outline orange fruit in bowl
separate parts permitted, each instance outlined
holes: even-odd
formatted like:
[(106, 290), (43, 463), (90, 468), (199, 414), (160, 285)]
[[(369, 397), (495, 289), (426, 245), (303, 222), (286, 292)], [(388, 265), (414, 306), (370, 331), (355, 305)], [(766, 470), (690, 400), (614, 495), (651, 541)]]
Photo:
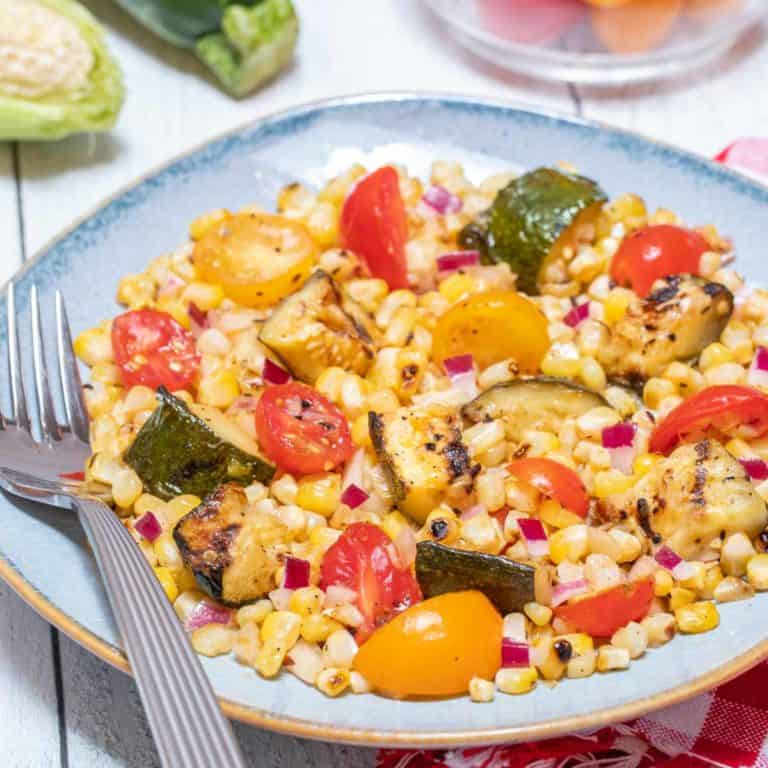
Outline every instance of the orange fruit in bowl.
[[(683, 10), (684, 0), (633, 0), (617, 5), (609, 5), (599, 0), (597, 5), (590, 0), (593, 4), (592, 13), (592, 26), (595, 34), (602, 44), (610, 51), (617, 54), (637, 54), (653, 50), (661, 46), (671, 33)], [(609, 4), (615, 0), (606, 0)]]

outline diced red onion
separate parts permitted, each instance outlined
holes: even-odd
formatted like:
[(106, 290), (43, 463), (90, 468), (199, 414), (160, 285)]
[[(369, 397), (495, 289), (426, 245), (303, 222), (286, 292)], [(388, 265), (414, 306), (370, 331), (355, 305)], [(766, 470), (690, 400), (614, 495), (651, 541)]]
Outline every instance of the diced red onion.
[(768, 464), (760, 458), (751, 458), (749, 459), (739, 459), (740, 462), (747, 472), (752, 480), (763, 480), (768, 479)]
[(197, 306), (194, 302), (190, 302), (187, 308), (187, 313), (193, 325), (201, 330), (208, 328), (208, 320), (207, 313)]
[(417, 550), (417, 542), (413, 531), (409, 525), (402, 525), (394, 541), (398, 556), (400, 567), (404, 569), (409, 568), (415, 562)]
[(283, 588), (291, 590), (297, 589), (309, 586), (310, 570), (310, 565), (309, 561), (291, 556), (287, 556), (285, 562), (285, 573), (283, 583)]
[(345, 489), (341, 495), (341, 502), (346, 505), (351, 509), (355, 509), (364, 503), (369, 498), (369, 494), (365, 490), (354, 484), (350, 484)]
[(564, 323), (573, 328), (578, 326), (583, 321), (588, 318), (589, 314), (590, 303), (588, 301), (574, 307), (564, 316)]
[(622, 422), (602, 429), (602, 445), (606, 448), (618, 448), (632, 446), (637, 428), (632, 422)]
[(756, 351), (750, 367), (747, 373), (747, 381), (750, 385), (768, 388), (768, 348), (762, 347), (758, 347)]
[(549, 554), (550, 548), (549, 542), (543, 524), (539, 520), (531, 518), (519, 518), (517, 521), (521, 534), (525, 542), (526, 547), (530, 556), (535, 557), (545, 556)]
[(346, 463), (341, 484), (342, 488), (346, 488), (351, 485), (355, 485), (362, 488), (363, 486), (363, 473), (365, 454), (364, 449), (358, 449)]
[(444, 253), (437, 258), (437, 267), (440, 272), (449, 272), (479, 265), (480, 261), (480, 252), (473, 250)]
[(607, 449), (609, 453), (612, 468), (616, 469), (626, 475), (632, 474), (637, 451), (635, 446), (611, 449)]
[(221, 606), (205, 600), (201, 600), (195, 607), (190, 614), (185, 623), (185, 628), (189, 632), (211, 623), (228, 624), (231, 618), (231, 611)]
[(447, 374), (451, 380), (454, 388), (466, 393), (472, 397), (477, 395), (476, 375), (474, 365), (474, 357), (470, 354), (466, 354), (444, 359), (443, 364)]
[(551, 607), (555, 607), (577, 596), (585, 593), (589, 591), (589, 587), (588, 583), (584, 578), (572, 581), (558, 584), (553, 588), (551, 602)]
[(684, 560), (681, 557), (669, 547), (664, 544), (654, 555), (655, 561), (664, 568), (671, 571)]
[(679, 581), (683, 581), (687, 579), (692, 578), (696, 575), (697, 571), (696, 567), (691, 563), (683, 560), (672, 568), (672, 574), (675, 579)]
[(487, 510), (485, 506), (481, 504), (475, 504), (462, 512), (460, 516), (461, 522), (465, 522), (479, 515), (483, 514), (487, 514)]
[(277, 385), (286, 384), (291, 378), (289, 372), (269, 359), (265, 357), (262, 372), (263, 379), (266, 384)]
[(457, 196), (444, 187), (437, 185), (433, 185), (424, 192), (421, 199), (425, 204), (440, 214), (456, 213), (462, 210), (463, 206), (463, 201)]
[(510, 638), (504, 637), (502, 640), (502, 661), (501, 666), (505, 668), (524, 667), (531, 667), (530, 650), (528, 643), (516, 641)]
[(134, 528), (143, 538), (150, 542), (154, 542), (162, 533), (162, 526), (156, 517), (151, 511), (147, 511), (142, 517), (135, 521)]

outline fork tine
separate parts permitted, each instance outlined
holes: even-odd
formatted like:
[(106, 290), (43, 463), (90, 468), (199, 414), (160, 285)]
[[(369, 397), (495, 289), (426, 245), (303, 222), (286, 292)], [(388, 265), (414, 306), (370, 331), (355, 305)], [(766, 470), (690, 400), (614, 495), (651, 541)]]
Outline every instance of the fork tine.
[(15, 287), (13, 282), (9, 281), (7, 289), (7, 342), (8, 346), (7, 359), (10, 381), (11, 405), (11, 417), (18, 428), (30, 434), (30, 422), (26, 402), (21, 363), (21, 357), (17, 323), (15, 297)]
[(37, 397), (40, 430), (43, 439), (48, 442), (61, 439), (61, 433), (57, 423), (50, 390), (48, 373), (44, 350), (38, 291), (37, 286), (33, 285), (30, 295), (30, 301), (32, 324), (32, 344), (35, 388)]
[(62, 293), (57, 288), (56, 296), (57, 356), (66, 414), (71, 430), (75, 436), (87, 443), (89, 439), (88, 418), (83, 397), (82, 385), (76, 358), (74, 354), (70, 328)]

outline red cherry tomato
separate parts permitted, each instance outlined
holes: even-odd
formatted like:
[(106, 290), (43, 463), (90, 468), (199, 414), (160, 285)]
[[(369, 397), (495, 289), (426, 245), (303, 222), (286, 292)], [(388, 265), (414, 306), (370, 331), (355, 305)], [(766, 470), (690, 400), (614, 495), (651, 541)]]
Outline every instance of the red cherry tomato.
[(373, 276), (384, 279), (391, 290), (408, 287), (406, 267), (405, 246), (408, 237), (407, 214), (400, 192), (397, 173), (391, 166), (384, 166), (361, 179), (346, 198), (341, 215), (341, 233), (344, 246), (361, 256)]
[(544, 458), (523, 458), (512, 462), (508, 467), (509, 471), (520, 480), (531, 485), (544, 495), (557, 501), (566, 508), (583, 518), (587, 516), (589, 505), (589, 498), (584, 485), (576, 472), (565, 465), (553, 460)]
[(113, 320), (111, 336), (114, 359), (120, 370), (120, 376), (124, 386), (144, 385), (154, 389), (163, 386), (172, 391), (188, 388), (197, 379), (200, 363), (194, 337), (188, 332), (168, 313), (152, 309), (142, 309), (124, 313)]
[(689, 442), (702, 438), (710, 428), (725, 433), (739, 426), (749, 427), (751, 437), (758, 437), (768, 432), (768, 396), (751, 387), (738, 385), (719, 385), (709, 387), (688, 398), (670, 412), (656, 427), (651, 435), (649, 447), (651, 452), (668, 454), (681, 442)]
[(568, 30), (578, 23), (587, 10), (583, 3), (577, 0), (480, 0), (479, 9), (485, 28), (492, 34), (522, 43), (535, 43), (544, 44), (553, 42)]
[(262, 394), (257, 404), (254, 415), (258, 441), (268, 457), (276, 463), (281, 470), (295, 474), (304, 475), (331, 470), (350, 457), (355, 450), (351, 438), (347, 421), (338, 408), (310, 386), (299, 382), (290, 382), (285, 384), (270, 386)]
[(353, 590), (357, 593), (357, 605), (366, 620), (357, 630), (356, 639), (361, 644), (377, 628), (386, 623), (397, 614), (422, 599), (420, 588), (410, 568), (399, 568), (397, 552), (393, 542), (382, 529), (370, 522), (352, 523), (325, 554), (321, 566), (321, 589), (337, 584)]
[(627, 584), (622, 584), (594, 593), (572, 599), (566, 603), (555, 608), (554, 613), (576, 630), (597, 637), (610, 637), (616, 631), (632, 621), (638, 621), (646, 616), (654, 596), (654, 583), (652, 578), (646, 578)]
[(624, 238), (612, 260), (610, 273), (612, 278), (617, 284), (630, 287), (639, 295), (645, 297), (650, 293), (652, 285), (657, 279), (676, 274), (699, 274), (701, 254), (711, 249), (704, 237), (695, 231), (673, 225), (663, 224), (646, 226), (631, 233)]

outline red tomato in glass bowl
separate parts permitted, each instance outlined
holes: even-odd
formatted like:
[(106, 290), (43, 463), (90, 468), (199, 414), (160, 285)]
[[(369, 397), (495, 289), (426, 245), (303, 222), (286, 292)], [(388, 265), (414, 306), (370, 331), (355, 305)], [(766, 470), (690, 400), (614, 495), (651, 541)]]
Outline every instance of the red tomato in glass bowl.
[(587, 10), (581, 0), (479, 0), (478, 6), (485, 28), (493, 34), (520, 43), (548, 44), (554, 41), (579, 22)]
[(625, 236), (611, 262), (610, 276), (617, 284), (632, 288), (638, 295), (645, 297), (650, 293), (652, 285), (657, 279), (676, 274), (699, 274), (701, 255), (712, 249), (704, 237), (695, 231), (674, 225), (662, 224), (643, 227)]
[(701, 439), (710, 428), (725, 433), (740, 426), (748, 427), (753, 439), (768, 432), (768, 396), (753, 387), (738, 385), (718, 385), (706, 388), (688, 398), (675, 408), (655, 427), (650, 439), (649, 450), (655, 453), (669, 454), (679, 443)]
[(390, 166), (384, 166), (362, 178), (347, 196), (342, 209), (340, 226), (343, 245), (362, 257), (372, 275), (385, 280), (391, 290), (408, 288), (405, 248), (408, 236), (407, 213), (400, 193), (397, 172)]
[(394, 616), (422, 599), (421, 590), (410, 568), (399, 568), (399, 559), (394, 543), (382, 529), (372, 523), (362, 522), (349, 525), (340, 537), (325, 553), (321, 567), (321, 589), (334, 585), (343, 586), (357, 592), (357, 605), (366, 620), (356, 633), (357, 643), (362, 643), (375, 629), (389, 621)]
[(589, 507), (589, 497), (584, 485), (577, 473), (567, 466), (557, 461), (545, 458), (531, 457), (513, 461), (508, 467), (509, 472), (520, 480), (531, 485), (544, 495), (557, 501), (564, 507), (582, 518), (586, 518)]
[(304, 475), (332, 470), (351, 456), (355, 449), (346, 419), (338, 408), (310, 386), (299, 382), (290, 382), (285, 384), (270, 386), (262, 394), (257, 404), (254, 415), (258, 440), (265, 453), (282, 470), (293, 474)]
[(120, 379), (125, 386), (144, 385), (155, 389), (163, 385), (171, 391), (185, 389), (196, 382), (199, 373), (200, 359), (196, 351), (195, 338), (187, 331), (168, 313), (152, 309), (141, 309), (127, 312), (114, 319), (112, 326), (111, 337), (114, 359), (120, 371)]

